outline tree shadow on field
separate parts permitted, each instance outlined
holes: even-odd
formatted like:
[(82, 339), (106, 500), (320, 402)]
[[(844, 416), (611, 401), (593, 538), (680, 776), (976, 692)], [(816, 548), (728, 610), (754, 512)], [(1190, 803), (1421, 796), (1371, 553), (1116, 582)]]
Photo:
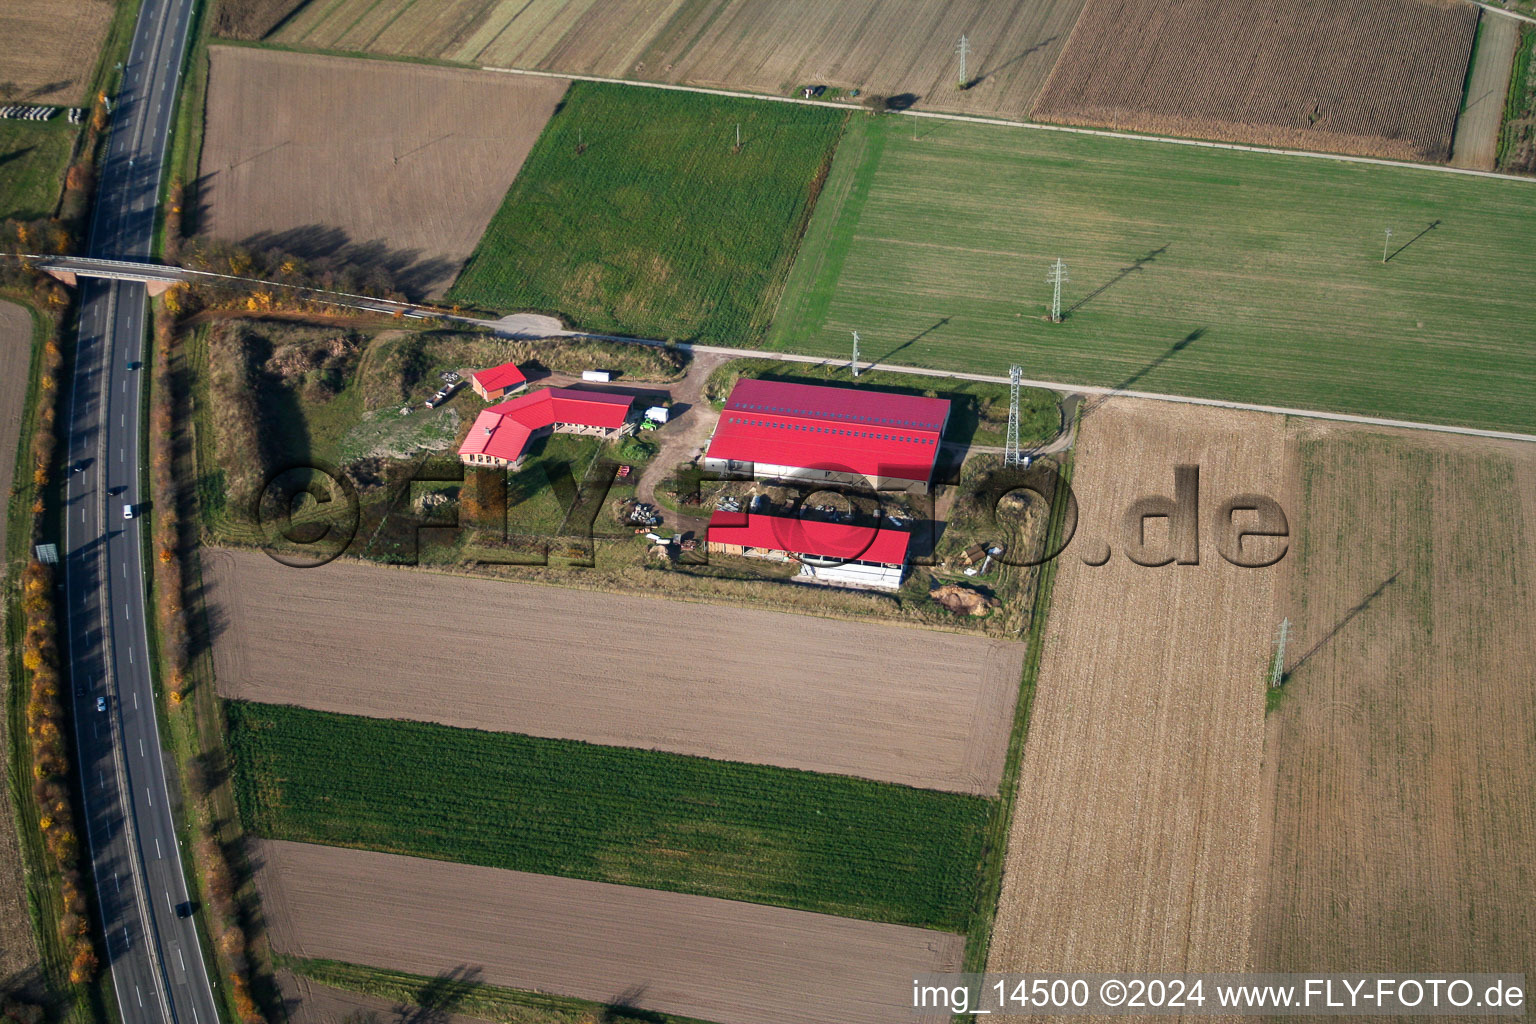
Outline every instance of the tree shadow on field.
[(1060, 36), (1059, 32), (1032, 44), (1024, 50), (995, 67), (988, 68), (984, 67), (971, 79), (966, 84), (966, 88), (972, 88), (988, 79), (996, 76), (1008, 67), (1025, 59), (1056, 41)]
[(287, 253), (329, 268), (354, 267), (364, 274), (384, 278), (397, 290), (418, 302), (435, 288), (450, 282), (459, 268), (458, 262), (444, 258), (424, 256), (419, 250), (390, 248), (382, 239), (355, 242), (346, 230), (331, 225), (312, 224), (283, 231), (260, 232), (243, 239), (240, 244), (251, 249)]
[(1115, 276), (1108, 280), (1064, 310), (1062, 316), (1063, 320), (1069, 319), (1075, 312), (1100, 295), (1129, 276), (1142, 270), (1170, 247), (1171, 243), (1167, 243), (1134, 259), (1132, 263), (1119, 269)]
[(1174, 356), (1182, 352), (1205, 335), (1206, 328), (1197, 328), (1172, 345), (1165, 351), (1113, 387), (1110, 392), (1098, 396), (1082, 405), (1081, 418), (1085, 418), (1111, 399), (1118, 397), (1119, 393), (1127, 391)]
[(664, 1014), (639, 1008), (638, 1001), (644, 996), (647, 987), (643, 984), (636, 984), (606, 1003), (598, 1018), (598, 1024), (666, 1024), (668, 1017)]
[(1281, 685), (1283, 685), (1355, 618), (1361, 614), (1401, 576), (1402, 570), (1396, 570), (1372, 591), (1344, 614), (1332, 628), (1288, 668), (1282, 670)]
[(417, 991), (415, 1003), (396, 1003), (392, 1009), (397, 1024), (445, 1024), (464, 1001), (480, 984), (481, 968), (461, 964), (432, 978)]

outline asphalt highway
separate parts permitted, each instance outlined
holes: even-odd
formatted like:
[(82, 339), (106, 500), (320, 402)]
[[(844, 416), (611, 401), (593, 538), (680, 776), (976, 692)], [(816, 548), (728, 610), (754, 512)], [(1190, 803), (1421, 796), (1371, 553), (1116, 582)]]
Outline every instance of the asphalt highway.
[[(146, 620), (146, 559), (140, 518), (125, 519), (124, 505), (142, 506), (140, 439), (146, 316), (146, 291), (143, 282), (83, 280), (75, 372), (65, 411), (67, 461), (64, 556), (68, 644), (88, 839), (116, 1003), (125, 1024), (215, 1024), (218, 1018), (193, 919), (177, 912), (189, 902), (172, 813), (174, 776), (162, 751), (154, 701)], [(115, 108), (87, 247), (91, 256), (142, 260), (150, 255), (162, 169), (194, 0), (143, 0)]]

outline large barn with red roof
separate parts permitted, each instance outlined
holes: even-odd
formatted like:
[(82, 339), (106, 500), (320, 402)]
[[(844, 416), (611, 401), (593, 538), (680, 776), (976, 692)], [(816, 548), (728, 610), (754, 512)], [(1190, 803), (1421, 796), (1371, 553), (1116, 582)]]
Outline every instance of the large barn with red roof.
[(708, 550), (715, 553), (794, 560), (801, 564), (800, 576), (818, 581), (897, 590), (904, 577), (911, 535), (901, 530), (804, 519), (800, 517), (716, 511), (709, 521), (707, 539)]
[(564, 388), (546, 388), (483, 409), (459, 449), (460, 461), (473, 466), (520, 467), (532, 439), (555, 431), (609, 438), (618, 437), (633, 430), (635, 425), (630, 415), (634, 399), (629, 395)]
[(926, 489), (930, 487), (950, 409), (949, 401), (862, 388), (813, 385), (743, 378), (736, 383), (723, 409), (705, 455), (704, 468), (727, 475), (829, 483), (871, 484), (878, 489)]

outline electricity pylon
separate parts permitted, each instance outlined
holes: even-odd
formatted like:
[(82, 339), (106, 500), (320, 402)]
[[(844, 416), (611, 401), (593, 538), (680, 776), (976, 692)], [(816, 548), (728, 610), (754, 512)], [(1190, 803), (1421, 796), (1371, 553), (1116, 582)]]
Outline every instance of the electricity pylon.
[(1274, 659), (1271, 668), (1269, 683), (1271, 688), (1276, 688), (1282, 685), (1284, 680), (1285, 650), (1288, 638), (1289, 626), (1289, 621), (1287, 617), (1282, 621), (1276, 642)]
[(852, 331), (853, 343), (851, 370), (853, 377), (857, 377), (859, 373), (859, 331)]
[(1008, 427), (1004, 461), (1005, 466), (1016, 466), (1024, 464), (1019, 438), (1020, 421), (1020, 392), (1022, 372), (1021, 367), (1015, 365), (1010, 367), (1010, 405)]
[(1051, 311), (1051, 319), (1053, 323), (1062, 323), (1061, 304), (1061, 293), (1062, 285), (1068, 278), (1067, 269), (1063, 261), (1059, 257), (1048, 272), (1047, 282), (1053, 284), (1053, 295)]
[(966, 60), (970, 49), (967, 37), (963, 34), (960, 39), (956, 49), (959, 56), (959, 88), (965, 88), (968, 81)]

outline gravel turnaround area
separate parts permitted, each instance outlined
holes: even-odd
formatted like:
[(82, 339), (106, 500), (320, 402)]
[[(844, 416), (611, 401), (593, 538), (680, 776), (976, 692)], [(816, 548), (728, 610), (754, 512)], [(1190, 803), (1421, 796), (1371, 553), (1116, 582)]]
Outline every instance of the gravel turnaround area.
[(484, 983), (559, 993), (603, 1002), (627, 1001), (640, 1008), (679, 1013), (728, 1024), (883, 1024), (902, 1019), (914, 973), (959, 970), (963, 937), (943, 932), (865, 922), (740, 902), (313, 845), (269, 841), (258, 844), (253, 855), (274, 951), (365, 964), (430, 976), (461, 967), (480, 968)]
[(931, 789), (991, 796), (999, 783), (1025, 652), (1025, 645), (936, 631), (454, 576), (342, 562), (308, 570), (288, 569), (259, 552), (216, 551), (203, 560), (214, 624), (218, 689), (224, 697), (382, 718), (399, 718), (855, 776)]

